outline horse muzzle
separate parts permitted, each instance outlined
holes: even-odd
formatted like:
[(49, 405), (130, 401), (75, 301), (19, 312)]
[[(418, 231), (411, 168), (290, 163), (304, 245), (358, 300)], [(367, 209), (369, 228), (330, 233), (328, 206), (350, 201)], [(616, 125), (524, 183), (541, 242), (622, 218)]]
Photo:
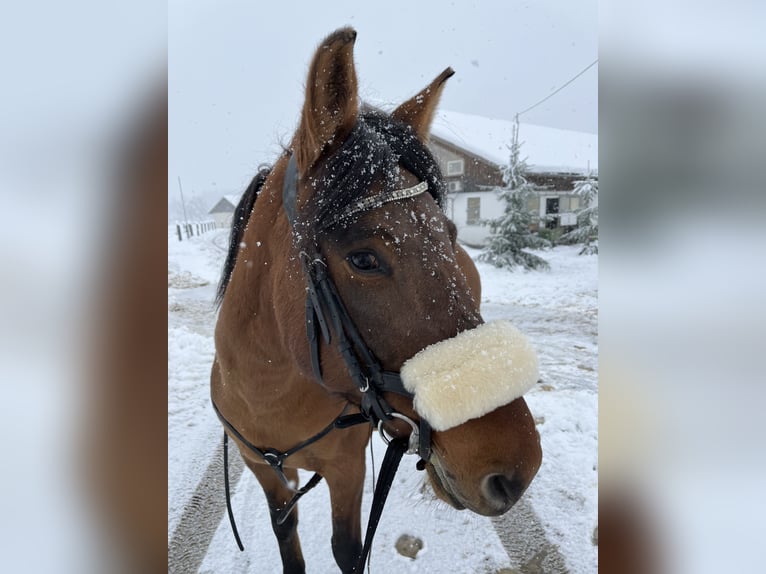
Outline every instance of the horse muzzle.
[(498, 472), (489, 473), (480, 480), (472, 496), (464, 493), (453, 476), (445, 468), (438, 455), (434, 453), (426, 467), (431, 484), (436, 496), (458, 510), (468, 509), (478, 514), (486, 516), (498, 516), (504, 514), (518, 501), (528, 485), (527, 481), (519, 477)]

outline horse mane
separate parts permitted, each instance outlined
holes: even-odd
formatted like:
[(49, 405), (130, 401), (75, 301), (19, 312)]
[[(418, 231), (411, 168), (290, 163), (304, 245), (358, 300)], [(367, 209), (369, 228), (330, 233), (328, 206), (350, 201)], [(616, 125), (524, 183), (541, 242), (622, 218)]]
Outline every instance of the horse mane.
[[(312, 182), (316, 191), (296, 222), (296, 231), (303, 245), (316, 244), (316, 238), (338, 226), (334, 221), (348, 206), (362, 198), (376, 181), (393, 182), (397, 165), (407, 170), (420, 180), (428, 182), (428, 190), (439, 206), (443, 205), (445, 189), (440, 168), (427, 146), (418, 138), (411, 126), (377, 110), (371, 109), (361, 114), (353, 130), (343, 143), (324, 163)], [(216, 305), (221, 304), (237, 259), (240, 243), (258, 194), (271, 170), (271, 166), (261, 168), (245, 191), (234, 212), (228, 250), (221, 279), (217, 288)]]
[(235, 209), (233, 216), (227, 255), (224, 265), (221, 278), (217, 288), (215, 302), (217, 307), (221, 304), (233, 270), (236, 262), (241, 240), (258, 195), (272, 169), (271, 165), (260, 168), (244, 192)]

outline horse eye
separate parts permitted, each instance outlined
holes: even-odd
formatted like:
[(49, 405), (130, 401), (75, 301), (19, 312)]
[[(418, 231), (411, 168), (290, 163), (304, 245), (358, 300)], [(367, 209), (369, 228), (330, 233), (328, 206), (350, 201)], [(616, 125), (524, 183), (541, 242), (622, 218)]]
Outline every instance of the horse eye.
[(350, 254), (347, 258), (350, 264), (357, 270), (361, 272), (373, 272), (379, 270), (381, 266), (378, 257), (373, 252), (367, 251), (360, 251)]

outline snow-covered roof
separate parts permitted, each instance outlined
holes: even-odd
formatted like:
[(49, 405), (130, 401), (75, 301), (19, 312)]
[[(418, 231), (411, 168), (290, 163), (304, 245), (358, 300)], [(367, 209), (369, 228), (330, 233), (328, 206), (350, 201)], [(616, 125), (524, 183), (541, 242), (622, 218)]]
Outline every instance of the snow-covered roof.
[(227, 194), (223, 196), (226, 200), (230, 202), (235, 208), (239, 202), (240, 198), (241, 200), (242, 193), (236, 193), (234, 194)]
[[(241, 194), (227, 194), (222, 196), (222, 197), (209, 212), (210, 214), (215, 213), (229, 213), (234, 211), (240, 199)], [(224, 202), (226, 202), (231, 205), (231, 207), (227, 206)]]
[[(584, 173), (598, 171), (598, 135), (594, 134), (541, 126), (520, 122), (519, 135), (522, 157), (526, 158), (530, 173)], [(509, 159), (509, 147), (513, 139), (513, 122), (458, 112), (441, 110), (436, 113), (431, 130), (432, 134), (498, 165), (506, 165)]]

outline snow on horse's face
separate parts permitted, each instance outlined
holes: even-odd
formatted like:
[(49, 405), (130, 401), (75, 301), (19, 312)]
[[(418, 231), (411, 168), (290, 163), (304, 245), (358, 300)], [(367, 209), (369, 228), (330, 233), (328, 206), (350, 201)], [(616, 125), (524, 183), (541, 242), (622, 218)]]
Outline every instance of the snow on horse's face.
[[(385, 396), (393, 407), (415, 420), (424, 415), (434, 427), (432, 460), (426, 466), (436, 494), (453, 506), (488, 515), (502, 514), (521, 496), (540, 466), (541, 450), (533, 419), (521, 395), (537, 381), (537, 362), (527, 340), (511, 326), (484, 326), (479, 310), (480, 282), (472, 261), (456, 242), (457, 231), (440, 206), (443, 190), (439, 170), (425, 145), (438, 98), (453, 70), (447, 69), (427, 87), (388, 116), (372, 112), (358, 113), (351, 45), (339, 42), (330, 50), (314, 57), (319, 80), (310, 83), (301, 126), (295, 138), (301, 177), (298, 195), (309, 220), (303, 231), (303, 241), (317, 243), (345, 306), (364, 338), (386, 370), (397, 372), (407, 363), (404, 382), (415, 395), (415, 402), (393, 394)], [(356, 202), (409, 188), (430, 179), (429, 193), (383, 203), (345, 218), (339, 216)], [(327, 367), (327, 383), (349, 394), (353, 389), (341, 359)], [(462, 334), (447, 350), (432, 347)], [(346, 87), (335, 93), (322, 89), (323, 84)], [(327, 70), (341, 70), (338, 77), (322, 79)], [(395, 433), (409, 430), (406, 424), (394, 423)], [(306, 141), (331, 142), (323, 146), (299, 145)], [(321, 62), (324, 57), (333, 60), (332, 66)]]

